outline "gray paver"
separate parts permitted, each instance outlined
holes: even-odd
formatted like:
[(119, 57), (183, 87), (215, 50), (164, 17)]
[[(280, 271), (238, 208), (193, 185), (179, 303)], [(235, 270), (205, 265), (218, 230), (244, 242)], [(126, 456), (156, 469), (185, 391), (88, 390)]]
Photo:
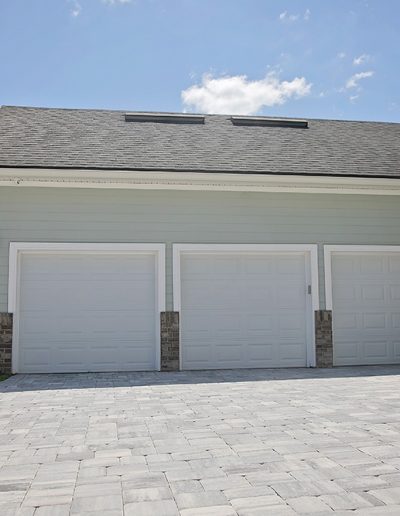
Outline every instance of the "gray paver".
[(121, 484), (116, 482), (114, 483), (108, 483), (104, 484), (100, 483), (92, 484), (77, 485), (75, 489), (74, 496), (79, 498), (80, 497), (100, 496), (105, 494), (110, 495), (121, 494)]
[(123, 498), (125, 503), (132, 502), (137, 502), (152, 501), (172, 499), (173, 497), (171, 490), (167, 487), (163, 487), (159, 488), (153, 488), (131, 489), (124, 489), (123, 494)]
[(172, 491), (175, 495), (183, 493), (198, 492), (203, 492), (204, 489), (200, 481), (196, 480), (185, 480), (183, 481), (170, 482), (170, 487)]
[(229, 502), (222, 492), (218, 491), (209, 491), (203, 492), (182, 493), (174, 496), (179, 509), (195, 508), (202, 507), (221, 505), (225, 505)]
[(247, 509), (240, 510), (238, 514), (240, 516), (296, 516), (297, 513), (290, 507), (287, 505), (272, 505), (274, 506), (255, 507)]
[(46, 506), (38, 507), (35, 512), (33, 516), (69, 516), (70, 512), (70, 505), (55, 505), (51, 506)]
[(124, 506), (124, 516), (153, 516), (155, 515), (160, 516), (178, 516), (179, 514), (177, 507), (174, 501), (170, 500), (163, 500), (161, 501), (152, 501), (133, 503), (129, 503)]
[(339, 495), (323, 495), (319, 498), (323, 501), (333, 509), (336, 510), (355, 510), (361, 508), (374, 506), (366, 498), (358, 493), (343, 493)]
[(24, 506), (39, 507), (43, 506), (62, 505), (71, 504), (72, 500), (72, 495), (62, 495), (54, 496), (50, 495), (36, 496), (34, 494), (26, 496), (22, 504)]
[(80, 497), (75, 497), (72, 504), (71, 509), (71, 514), (85, 512), (83, 511), (90, 512), (89, 511), (101, 513), (106, 510), (115, 510), (122, 509), (122, 499), (121, 495), (110, 495), (104, 494), (100, 496)]
[(237, 516), (237, 512), (230, 506), (224, 505), (226, 506), (219, 506), (200, 508), (185, 509), (180, 511), (180, 516)]
[(125, 515), (242, 516), (312, 514), (378, 516), (400, 513), (400, 415), (397, 397), (400, 385), (400, 366), (321, 369), (181, 372), (177, 373), (112, 373), (60, 375), (18, 375), (0, 384), (0, 515), (38, 516), (71, 514), (113, 516)]
[(251, 497), (235, 499), (230, 500), (233, 507), (239, 512), (248, 509), (256, 507), (266, 507), (274, 505), (285, 504), (285, 502), (279, 496), (275, 495), (270, 495)]
[(297, 513), (302, 514), (310, 514), (328, 512), (333, 512), (331, 508), (321, 499), (317, 497), (300, 497), (298, 498), (289, 499), (287, 502)]
[(400, 487), (396, 487), (394, 488), (372, 490), (368, 493), (381, 500), (386, 504), (389, 505), (400, 505)]

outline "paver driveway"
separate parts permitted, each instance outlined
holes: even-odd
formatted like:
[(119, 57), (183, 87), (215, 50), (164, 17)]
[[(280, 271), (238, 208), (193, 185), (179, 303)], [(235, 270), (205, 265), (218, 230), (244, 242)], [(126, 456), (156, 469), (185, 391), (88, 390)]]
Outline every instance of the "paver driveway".
[(195, 516), (328, 514), (400, 515), (400, 366), (361, 368), (218, 371), (213, 372), (46, 375), (20, 375), (0, 384), (0, 515), (59, 516), (73, 514), (112, 516), (170, 515)]

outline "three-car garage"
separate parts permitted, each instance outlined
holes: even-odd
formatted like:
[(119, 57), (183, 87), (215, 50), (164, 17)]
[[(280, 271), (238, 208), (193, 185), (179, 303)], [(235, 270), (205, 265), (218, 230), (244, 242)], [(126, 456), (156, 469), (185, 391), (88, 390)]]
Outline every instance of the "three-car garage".
[[(161, 362), (160, 314), (166, 310), (165, 244), (80, 244), (58, 243), (12, 243), (10, 248), (9, 307), (14, 314), (13, 367), (15, 372), (67, 372), (159, 370)], [(170, 264), (173, 274), (171, 297), (174, 312), (179, 313), (179, 369), (216, 369), (294, 367), (316, 366), (314, 314), (320, 307), (318, 246), (297, 244), (174, 244)], [(332, 310), (333, 348), (333, 365), (351, 365), (400, 363), (400, 246), (324, 246), (324, 257), (326, 309)]]

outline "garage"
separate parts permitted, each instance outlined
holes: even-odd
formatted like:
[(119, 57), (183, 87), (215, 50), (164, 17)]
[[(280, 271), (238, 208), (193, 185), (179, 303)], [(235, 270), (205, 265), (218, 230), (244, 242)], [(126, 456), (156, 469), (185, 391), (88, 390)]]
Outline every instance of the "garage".
[(317, 275), (312, 273), (316, 265), (316, 250), (311, 246), (285, 246), (251, 245), (231, 246), (223, 245), (186, 245), (174, 246), (174, 293), (175, 309), (181, 312), (181, 368), (186, 369), (215, 369), (269, 367), (296, 367), (313, 365), (313, 303), (317, 302)]
[(327, 296), (327, 307), (332, 310), (334, 365), (363, 365), (400, 363), (400, 246), (326, 246), (325, 253)]
[(154, 370), (159, 369), (159, 314), (163, 301), (163, 245), (157, 248), (137, 245), (111, 245), (13, 244), (15, 260), (10, 260), (10, 275), (13, 275), (13, 262), (16, 280), (11, 282), (15, 285), (16, 321), (14, 335), (18, 344), (13, 351), (18, 354), (14, 363), (17, 371), (29, 373)]

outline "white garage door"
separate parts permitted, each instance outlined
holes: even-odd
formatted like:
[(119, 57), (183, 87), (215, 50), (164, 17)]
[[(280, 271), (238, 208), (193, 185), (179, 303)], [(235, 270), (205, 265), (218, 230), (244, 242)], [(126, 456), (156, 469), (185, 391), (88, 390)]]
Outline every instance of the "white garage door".
[(334, 361), (335, 365), (378, 364), (400, 363), (400, 253), (380, 252), (358, 252), (353, 253), (345, 252), (334, 252), (331, 257), (332, 267), (332, 292)]
[(58, 253), (52, 254), (22, 254), (20, 262), (19, 321), (19, 372), (72, 372), (95, 371), (156, 370), (156, 315), (155, 254), (89, 254)]
[(309, 273), (308, 261), (304, 253), (253, 253), (215, 253), (181, 254), (181, 338), (182, 368), (190, 369), (241, 368), (307, 366), (307, 342), (310, 338), (310, 322), (311, 297), (308, 293)]

